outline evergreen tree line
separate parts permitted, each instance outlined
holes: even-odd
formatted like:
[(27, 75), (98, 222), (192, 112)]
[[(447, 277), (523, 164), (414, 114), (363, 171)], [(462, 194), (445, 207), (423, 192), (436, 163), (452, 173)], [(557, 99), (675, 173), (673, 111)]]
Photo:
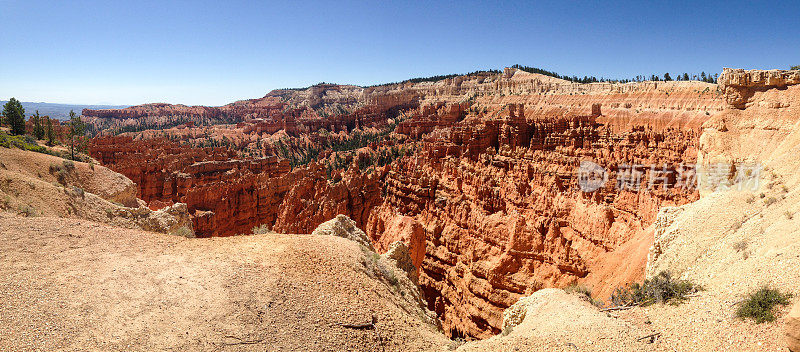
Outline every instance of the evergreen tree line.
[[(12, 97), (3, 107), (3, 113), (1, 121), (9, 125), (11, 135), (23, 136), (27, 134), (25, 116), (25, 110), (17, 99)], [(86, 126), (81, 119), (74, 111), (70, 111), (68, 127), (69, 127), (68, 134), (71, 159), (75, 160), (75, 152), (81, 152), (86, 150)], [(30, 118), (33, 127), (30, 136), (38, 140), (46, 140), (47, 146), (54, 146), (57, 142), (56, 133), (52, 119), (48, 116), (40, 116), (38, 109)]]
[(468, 76), (478, 74), (496, 74), (502, 72), (498, 70), (491, 69), (487, 70), (479, 70), (471, 72), (464, 74), (455, 74), (439, 75), (427, 77), (421, 77), (413, 78), (405, 80), (398, 82), (393, 82), (373, 85), (364, 87), (366, 88), (371, 87), (377, 87), (397, 84), (408, 83), (436, 82), (446, 79), (451, 78), (462, 76)]
[(626, 79), (608, 79), (603, 77), (599, 78), (592, 76), (582, 76), (584, 77), (561, 75), (555, 72), (533, 67), (516, 64), (511, 67), (517, 69), (527, 72), (545, 75), (578, 83), (586, 83), (609, 82), (617, 83), (640, 82), (649, 80), (652, 81), (687, 81), (692, 80), (697, 81), (701, 81), (709, 83), (717, 83), (718, 74), (707, 74), (703, 71), (699, 75), (686, 73), (680, 74), (676, 74), (674, 79), (668, 72), (661, 75), (654, 74), (649, 77), (642, 75), (638, 75), (632, 78)]

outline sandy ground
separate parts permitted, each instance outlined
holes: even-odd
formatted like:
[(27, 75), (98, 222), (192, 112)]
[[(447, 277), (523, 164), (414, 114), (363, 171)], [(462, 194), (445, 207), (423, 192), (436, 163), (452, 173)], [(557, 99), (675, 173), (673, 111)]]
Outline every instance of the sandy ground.
[(557, 289), (545, 289), (521, 300), (528, 307), (522, 323), (515, 327), (506, 335), (499, 335), (482, 341), (470, 342), (460, 347), (459, 351), (777, 351), (786, 351), (784, 336), (785, 318), (790, 307), (781, 307), (777, 313), (781, 318), (774, 323), (757, 324), (734, 317), (736, 300), (732, 302), (713, 294), (702, 292), (685, 303), (677, 306), (659, 304), (625, 310), (603, 312), (578, 296), (569, 294)]
[[(45, 217), (27, 218), (0, 212), (0, 337), (0, 351), (112, 350), (267, 350), (346, 351), (441, 350), (451, 343), (433, 326), (420, 318), (421, 310), (403, 288), (379, 277), (369, 263), (374, 257), (352, 241), (332, 236), (288, 235), (273, 234), (207, 239), (191, 239), (114, 227), (84, 220)], [(374, 328), (356, 328), (374, 321)]]

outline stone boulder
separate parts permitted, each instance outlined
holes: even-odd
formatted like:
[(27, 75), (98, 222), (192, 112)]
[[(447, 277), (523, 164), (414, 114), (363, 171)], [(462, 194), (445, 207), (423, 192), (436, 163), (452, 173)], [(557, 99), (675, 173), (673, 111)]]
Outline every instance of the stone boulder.
[(339, 214), (333, 219), (327, 221), (319, 225), (312, 233), (312, 235), (331, 235), (346, 238), (354, 241), (374, 251), (373, 247), (364, 231), (363, 231), (357, 227), (355, 222), (347, 216)]
[(141, 207), (128, 212), (135, 219), (142, 229), (155, 232), (166, 233), (192, 238), (196, 237), (186, 203), (176, 203), (156, 211), (152, 211), (146, 207)]
[(800, 352), (800, 301), (794, 305), (787, 318), (786, 327), (786, 336), (787, 346), (791, 352)]

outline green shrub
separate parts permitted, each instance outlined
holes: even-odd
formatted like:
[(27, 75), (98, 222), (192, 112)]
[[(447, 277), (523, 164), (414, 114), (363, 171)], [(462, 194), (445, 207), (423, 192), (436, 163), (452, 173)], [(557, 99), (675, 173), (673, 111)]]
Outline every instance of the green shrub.
[(0, 132), (0, 147), (11, 148), (16, 148), (24, 150), (37, 152), (47, 154), (56, 155), (48, 149), (44, 147), (38, 145), (36, 141), (29, 136), (24, 136), (20, 135), (16, 136), (11, 136), (1, 131)]
[(636, 305), (645, 306), (656, 303), (663, 303), (678, 304), (687, 299), (689, 295), (698, 291), (702, 288), (687, 280), (681, 280), (673, 278), (671, 274), (667, 272), (661, 272), (651, 279), (646, 279), (642, 284), (636, 283), (630, 285), (626, 287), (620, 287), (616, 289), (611, 298), (613, 304), (619, 306), (632, 306)]
[(564, 288), (564, 291), (570, 294), (574, 294), (596, 306), (602, 306), (602, 302), (600, 300), (596, 300), (592, 297), (592, 293), (590, 289), (586, 286), (574, 283)]
[(387, 267), (381, 263), (379, 261), (378, 263), (378, 268), (381, 273), (386, 280), (393, 286), (394, 286), (398, 285), (399, 281), (395, 274), (393, 269), (391, 267)]
[(784, 293), (776, 289), (765, 286), (750, 294), (740, 305), (736, 313), (737, 317), (742, 319), (751, 318), (757, 323), (771, 322), (777, 320), (773, 309), (778, 305), (788, 305), (792, 294)]
[(71, 193), (76, 196), (80, 197), (84, 197), (85, 192), (84, 191), (81, 187), (76, 186), (72, 186), (71, 189)]
[(265, 234), (270, 233), (272, 232), (269, 226), (270, 225), (264, 224), (261, 225), (252, 227), (252, 234)]
[(579, 296), (587, 298), (591, 300), (592, 295), (591, 294), (591, 290), (586, 287), (587, 286), (580, 285), (576, 283), (574, 283), (564, 288), (564, 291), (570, 294), (575, 294)]
[(182, 226), (176, 230), (170, 233), (170, 234), (183, 237), (194, 237), (192, 230), (185, 226)]
[(40, 215), (39, 214), (35, 207), (34, 207), (30, 205), (22, 205), (18, 210), (20, 214), (22, 214), (28, 217), (32, 217)]

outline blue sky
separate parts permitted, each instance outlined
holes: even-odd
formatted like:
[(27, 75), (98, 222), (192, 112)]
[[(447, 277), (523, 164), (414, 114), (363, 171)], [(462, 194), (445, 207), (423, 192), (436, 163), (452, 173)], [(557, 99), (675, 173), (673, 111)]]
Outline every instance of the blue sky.
[(748, 1), (660, 2), (634, 1), (600, 2), (550, 1), (425, 2), (339, 1), (324, 2), (280, 1), (16, 1), (0, 0), (0, 101), (13, 96), (24, 101), (95, 104), (138, 104), (150, 102), (220, 105), (241, 99), (260, 97), (275, 88), (307, 86), (321, 81), (367, 85), (418, 77), (504, 67), (517, 63), (572, 75), (623, 78), (639, 74), (691, 72), (719, 72), (722, 67), (781, 68), (800, 64), (800, 1), (772, 2)]

